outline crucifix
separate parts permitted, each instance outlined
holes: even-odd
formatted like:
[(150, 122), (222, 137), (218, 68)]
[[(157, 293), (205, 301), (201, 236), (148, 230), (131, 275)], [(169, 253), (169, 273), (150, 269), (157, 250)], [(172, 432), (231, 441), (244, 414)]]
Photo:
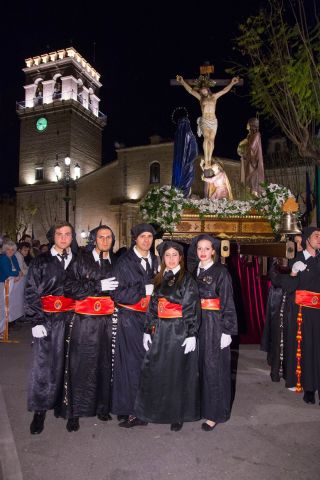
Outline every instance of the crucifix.
[[(211, 169), (215, 138), (218, 124), (215, 112), (217, 100), (223, 95), (229, 92), (234, 85), (243, 85), (243, 81), (237, 77), (233, 77), (231, 81), (219, 79), (211, 79), (210, 74), (214, 72), (214, 66), (207, 63), (200, 67), (200, 75), (198, 79), (184, 80), (182, 76), (177, 75), (175, 80), (170, 81), (170, 85), (182, 85), (186, 91), (195, 97), (199, 101), (201, 109), (202, 115), (197, 121), (198, 128), (197, 129), (198, 136), (204, 136), (203, 144), (204, 158), (201, 162), (201, 166), (204, 171)], [(216, 85), (227, 85), (218, 92), (212, 92), (210, 88)]]

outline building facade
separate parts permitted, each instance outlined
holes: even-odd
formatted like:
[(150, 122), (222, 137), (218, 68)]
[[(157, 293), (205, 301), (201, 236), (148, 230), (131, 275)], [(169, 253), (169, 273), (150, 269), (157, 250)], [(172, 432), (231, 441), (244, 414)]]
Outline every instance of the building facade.
[[(86, 60), (73, 48), (62, 50), (26, 59), (26, 66), (23, 70), (25, 74), (24, 100), (17, 103), (17, 113), (20, 119), (19, 185), (16, 189), (18, 215), (24, 205), (36, 205), (37, 213), (34, 217), (34, 230), (36, 238), (44, 238), (44, 233), (50, 224), (58, 219), (64, 218), (64, 207), (66, 192), (64, 158), (70, 158), (69, 174), (70, 194), (69, 204), (70, 208), (70, 221), (75, 222), (75, 193), (73, 189), (77, 166), (81, 165), (81, 174), (88, 174), (101, 166), (102, 131), (106, 123), (106, 118), (99, 110), (99, 102), (100, 76)], [(55, 166), (61, 165), (61, 178), (57, 177)]]

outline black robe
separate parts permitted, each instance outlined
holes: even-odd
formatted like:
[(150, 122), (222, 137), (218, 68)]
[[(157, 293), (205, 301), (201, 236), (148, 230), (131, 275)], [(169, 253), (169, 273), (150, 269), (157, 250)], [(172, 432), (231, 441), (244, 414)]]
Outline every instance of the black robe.
[[(296, 327), (289, 321), (294, 301), (294, 295), (283, 290), (281, 276), (288, 274), (288, 269), (280, 268), (275, 262), (271, 267), (269, 273), (269, 277), (271, 281), (266, 309), (266, 317), (265, 324), (261, 341), (261, 350), (267, 351), (267, 361), (270, 367), (270, 374), (272, 381), (278, 382), (282, 376), (285, 379), (287, 388), (294, 387), (296, 380), (295, 371), (296, 367), (295, 350), (295, 343)], [(297, 256), (296, 261), (301, 258)]]
[[(302, 337), (301, 348), (302, 352), (301, 365), (302, 374), (301, 375), (301, 383), (304, 391), (320, 391), (320, 308), (302, 307), (302, 313), (303, 317), (302, 326)], [(313, 292), (320, 293), (320, 256), (309, 257), (306, 261), (302, 251), (301, 255), (297, 256), (295, 260), (299, 260), (306, 264), (307, 268), (303, 272), (299, 272), (297, 276), (293, 277), (286, 275), (282, 275), (282, 287), (287, 291), (294, 294), (295, 290), (305, 290)], [(297, 326), (297, 316), (299, 308), (294, 302), (293, 307), (288, 319), (292, 326), (296, 332)], [(290, 348), (296, 348), (296, 341)]]
[(32, 261), (28, 271), (25, 289), (25, 317), (32, 322), (32, 326), (43, 324), (47, 332), (47, 337), (33, 339), (33, 357), (28, 389), (28, 411), (43, 411), (58, 407), (61, 402), (63, 386), (64, 366), (65, 330), (66, 324), (74, 312), (48, 313), (43, 312), (41, 305), (41, 297), (48, 295), (60, 296), (64, 294), (63, 288), (66, 272), (71, 268), (74, 261), (74, 255), (65, 272), (61, 261), (49, 251), (39, 255)]
[(230, 347), (221, 349), (220, 345), (222, 333), (233, 335), (237, 335), (237, 317), (233, 297), (232, 281), (226, 267), (219, 263), (215, 263), (197, 277), (197, 282), (201, 299), (209, 299), (220, 298), (221, 311), (206, 310), (202, 309), (202, 319), (199, 334), (199, 362), (201, 397), (201, 417), (220, 423), (225, 422), (230, 418), (231, 402), (231, 360)]
[[(145, 352), (143, 345), (143, 338), (145, 318), (145, 313), (127, 309), (118, 305), (118, 321), (116, 342), (115, 349), (115, 359), (113, 376), (112, 413), (119, 415), (129, 415), (133, 414), (134, 404), (139, 384), (141, 366)], [(131, 249), (119, 258), (114, 273), (119, 282), (119, 286), (115, 291), (114, 296), (116, 303), (133, 305), (146, 296), (145, 285), (151, 283), (153, 278), (157, 271), (157, 258), (152, 254), (152, 270), (149, 275), (141, 264), (141, 260)]]
[[(101, 315), (75, 314), (68, 330), (67, 336), (68, 344), (68, 355), (65, 368), (64, 395), (61, 414), (67, 418), (74, 417), (86, 417), (109, 413), (111, 400), (111, 383), (112, 363), (111, 352), (112, 330), (112, 315)], [(92, 252), (85, 252), (79, 256), (68, 271), (64, 287), (65, 296), (78, 300), (82, 300), (88, 297), (106, 296), (110, 292), (101, 292), (101, 279), (113, 277), (112, 270), (116, 263), (116, 257), (110, 254), (111, 264), (105, 261), (102, 267), (94, 258)]]
[[(181, 346), (187, 337), (197, 336), (200, 322), (200, 300), (197, 285), (192, 276), (187, 271), (181, 283), (176, 283), (179, 272), (174, 277), (175, 281), (173, 285), (164, 278), (160, 286), (156, 288), (151, 300), (144, 332), (149, 333), (154, 325), (155, 329), (150, 349), (145, 356), (142, 368), (140, 385), (135, 405), (135, 415), (144, 421), (156, 423), (173, 423), (199, 420), (200, 416), (200, 407), (198, 361), (197, 350), (184, 355), (185, 347)], [(161, 296), (172, 303), (182, 305), (182, 318), (158, 318), (158, 300)]]

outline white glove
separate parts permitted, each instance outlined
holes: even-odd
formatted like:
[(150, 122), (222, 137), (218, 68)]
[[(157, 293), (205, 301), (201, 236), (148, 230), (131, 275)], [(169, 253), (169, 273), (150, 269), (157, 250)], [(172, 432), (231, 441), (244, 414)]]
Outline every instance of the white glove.
[(101, 283), (102, 291), (114, 290), (118, 287), (119, 283), (116, 279), (116, 277), (113, 277), (109, 278), (101, 280)]
[(292, 267), (292, 272), (294, 273), (298, 273), (300, 270), (301, 272), (304, 271), (307, 267), (307, 265), (301, 261), (298, 261), (294, 263)]
[(154, 285), (152, 284), (148, 284), (146, 285), (145, 286), (146, 293), (147, 297), (148, 295), (152, 295), (154, 289)]
[(196, 338), (194, 337), (189, 337), (187, 338), (186, 338), (181, 346), (184, 347), (185, 347), (184, 354), (187, 354), (195, 350), (196, 346)]
[(32, 328), (32, 334), (34, 338), (42, 338), (46, 336), (47, 336), (47, 332), (45, 327), (42, 325), (37, 325)]
[(151, 335), (149, 334), (144, 333), (143, 338), (143, 345), (145, 350), (148, 351), (149, 351), (149, 343), (150, 345), (152, 344)]
[(232, 340), (231, 335), (222, 333), (221, 338), (220, 345), (221, 349), (223, 349), (227, 347), (231, 344)]

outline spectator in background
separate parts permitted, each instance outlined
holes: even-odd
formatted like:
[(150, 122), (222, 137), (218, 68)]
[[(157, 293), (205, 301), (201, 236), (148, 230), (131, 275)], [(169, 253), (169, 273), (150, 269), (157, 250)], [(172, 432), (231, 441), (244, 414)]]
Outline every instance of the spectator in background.
[(23, 285), (19, 283), (23, 276), (17, 259), (15, 255), (17, 248), (15, 243), (11, 240), (7, 240), (3, 243), (2, 252), (0, 256), (0, 334), (5, 330), (6, 314), (7, 312), (8, 322), (12, 322), (24, 315), (23, 302)]
[(25, 275), (26, 275), (28, 271), (28, 267), (25, 261), (25, 257), (27, 257), (30, 253), (30, 245), (26, 242), (19, 242), (17, 251), (15, 255), (18, 261), (21, 272)]
[(40, 253), (43, 253), (49, 251), (49, 245), (47, 244), (41, 244), (40, 247)]
[(40, 241), (35, 239), (33, 240), (32, 241), (32, 249), (31, 254), (34, 258), (35, 257), (41, 253), (40, 250)]

